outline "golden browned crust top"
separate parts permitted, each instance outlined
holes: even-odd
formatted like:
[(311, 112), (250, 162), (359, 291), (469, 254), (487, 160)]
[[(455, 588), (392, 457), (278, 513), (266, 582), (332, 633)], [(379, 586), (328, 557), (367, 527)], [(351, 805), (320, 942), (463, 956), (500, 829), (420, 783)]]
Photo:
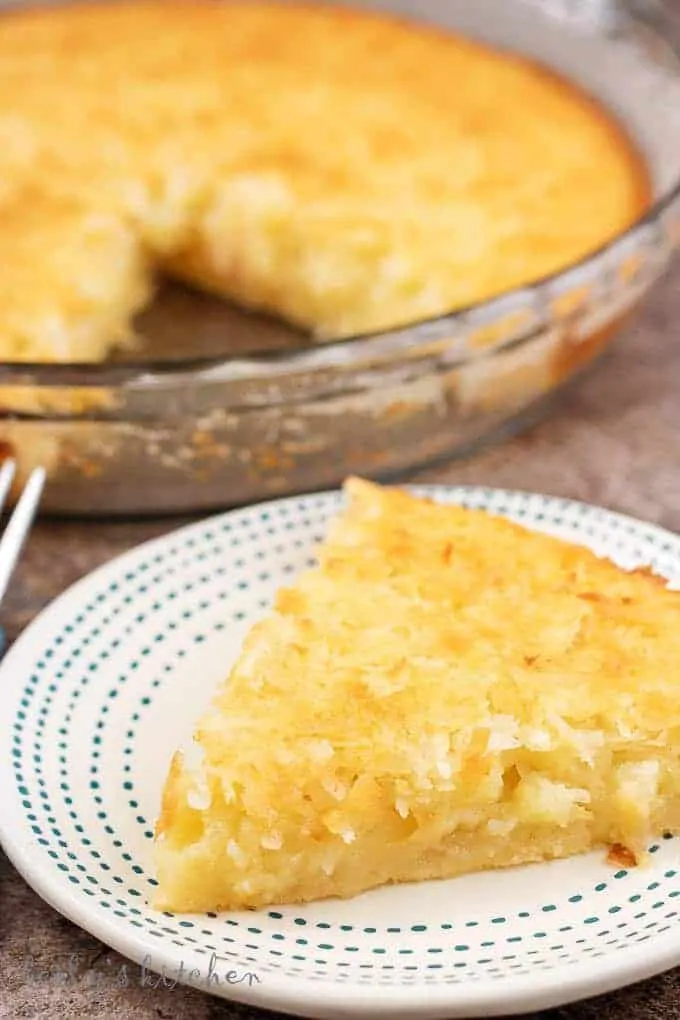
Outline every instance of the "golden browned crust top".
[(5, 225), (0, 235), (0, 343), (4, 357), (33, 356), (65, 360), (90, 348), (94, 358), (126, 335), (132, 313), (149, 298), (152, 265), (253, 306), (273, 311), (325, 338), (379, 329), (452, 310), (562, 269), (600, 246), (638, 218), (649, 200), (648, 176), (634, 147), (621, 130), (592, 100), (545, 69), (431, 27), (389, 16), (305, 3), (128, 1), (9, 13), (0, 19), (0, 207)]

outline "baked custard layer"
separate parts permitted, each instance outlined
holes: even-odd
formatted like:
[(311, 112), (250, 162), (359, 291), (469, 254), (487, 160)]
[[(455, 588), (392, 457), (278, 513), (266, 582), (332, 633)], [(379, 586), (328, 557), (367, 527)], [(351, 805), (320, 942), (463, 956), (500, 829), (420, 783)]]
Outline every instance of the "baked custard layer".
[(651, 837), (680, 828), (680, 676), (680, 595), (647, 570), (627, 572), (583, 548), (536, 533), (487, 512), (439, 505), (353, 478), (345, 485), (349, 504), (333, 522), (314, 567), (278, 595), (274, 611), (253, 628), (229, 677), (200, 721), (193, 746), (175, 756), (166, 782), (155, 842), (159, 907), (176, 911), (231, 909), (350, 896), (387, 883), (424, 880), (572, 855), (598, 847), (638, 860)]
[(649, 204), (649, 180), (643, 161), (624, 131), (591, 98), (542, 67), (438, 29), (391, 16), (308, 3), (109, 0), (7, 13), (0, 20), (0, 357), (6, 360), (96, 360), (132, 337), (132, 317), (150, 298), (155, 273), (162, 271), (306, 328), (319, 341), (402, 325), (478, 302), (571, 265), (628, 227)]

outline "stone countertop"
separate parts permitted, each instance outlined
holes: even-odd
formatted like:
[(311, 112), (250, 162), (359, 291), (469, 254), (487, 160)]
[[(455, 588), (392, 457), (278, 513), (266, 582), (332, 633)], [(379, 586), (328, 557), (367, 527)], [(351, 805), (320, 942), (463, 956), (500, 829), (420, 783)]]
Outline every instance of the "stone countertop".
[[(548, 418), (528, 432), (465, 461), (453, 461), (410, 477), (419, 480), (492, 485), (538, 491), (584, 500), (647, 519), (680, 532), (680, 338), (677, 322), (680, 315), (680, 267), (675, 267), (634, 324), (595, 368), (567, 392)], [(52, 1020), (75, 1017), (193, 1020), (257, 1019), (275, 1015), (233, 1005), (186, 988), (158, 989), (144, 986), (134, 965), (128, 965), (126, 986), (121, 986), (124, 960), (46, 906), (29, 888), (0, 853), (0, 1017), (29, 1018), (45, 1015)], [(92, 522), (42, 521), (31, 536), (4, 608), (3, 619), (11, 641), (47, 603), (72, 582), (115, 555), (186, 522), (182, 518), (123, 522)], [(609, 1016), (626, 1020), (680, 1016), (680, 970), (606, 997), (540, 1014), (542, 1020), (585, 1020)], [(60, 982), (56, 971), (65, 971), (68, 977)]]

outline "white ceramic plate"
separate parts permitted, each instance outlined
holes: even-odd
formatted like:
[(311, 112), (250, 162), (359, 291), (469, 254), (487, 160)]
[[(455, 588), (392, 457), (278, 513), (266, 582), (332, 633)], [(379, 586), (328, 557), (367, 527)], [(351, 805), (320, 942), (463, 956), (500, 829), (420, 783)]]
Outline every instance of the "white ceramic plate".
[[(269, 605), (274, 590), (308, 564), (312, 547), (343, 498), (336, 493), (287, 500), (220, 516), (142, 546), (80, 581), (41, 615), (10, 651), (0, 670), (3, 707), (0, 723), (0, 835), (7, 854), (36, 891), (60, 912), (148, 970), (235, 1000), (310, 1017), (455, 1017), (506, 1014), (550, 1006), (620, 987), (680, 963), (680, 860), (678, 839), (658, 840), (648, 867), (630, 871), (608, 867), (601, 854), (454, 880), (378, 890), (349, 901), (234, 914), (178, 916), (154, 912), (146, 901), (153, 879), (150, 850), (160, 790), (171, 753), (190, 733), (194, 720), (235, 658), (244, 629)], [(420, 488), (440, 500), (490, 508), (532, 526), (585, 543), (627, 566), (648, 562), (674, 582), (680, 579), (680, 539), (651, 526), (584, 505), (541, 496), (476, 489)]]

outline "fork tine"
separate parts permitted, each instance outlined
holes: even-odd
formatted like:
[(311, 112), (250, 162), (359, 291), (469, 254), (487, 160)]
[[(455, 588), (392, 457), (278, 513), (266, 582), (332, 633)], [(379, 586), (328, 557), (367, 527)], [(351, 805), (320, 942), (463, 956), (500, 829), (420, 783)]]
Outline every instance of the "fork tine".
[(16, 463), (12, 458), (5, 461), (0, 469), (0, 513), (2, 512), (6, 498), (10, 490), (11, 486), (16, 470)]
[[(40, 467), (33, 470), (22, 494), (14, 510), (0, 542), (0, 602), (5, 595), (9, 581), (26, 539), (38, 506), (46, 478), (45, 469)], [(0, 470), (0, 486), (2, 483), (2, 474)]]

